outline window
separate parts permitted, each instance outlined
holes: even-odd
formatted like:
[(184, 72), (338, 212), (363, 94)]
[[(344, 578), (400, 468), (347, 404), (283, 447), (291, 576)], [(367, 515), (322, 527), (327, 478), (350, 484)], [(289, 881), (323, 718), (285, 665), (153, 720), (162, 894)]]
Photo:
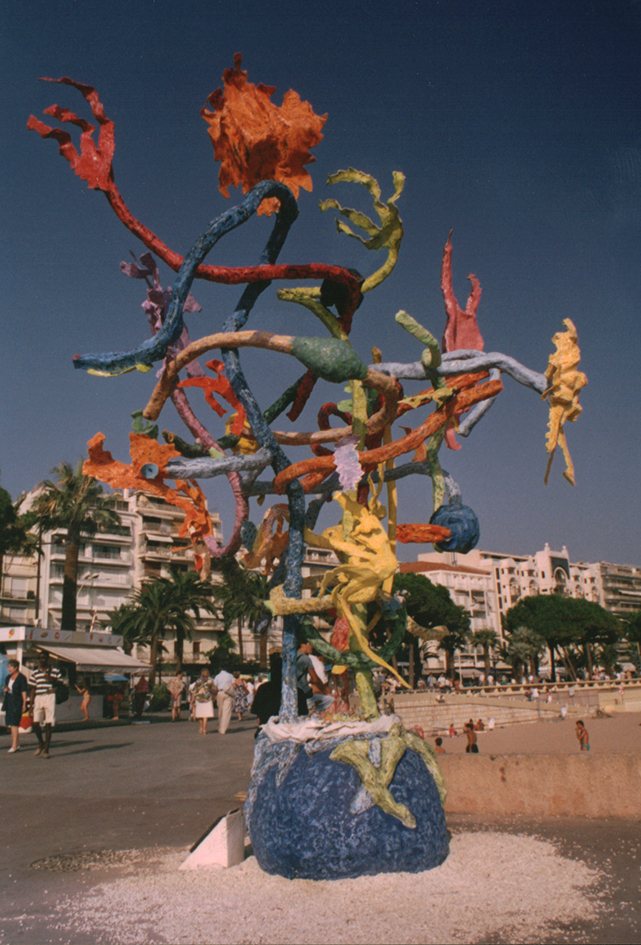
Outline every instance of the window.
[(116, 546), (94, 544), (93, 549), (93, 558), (101, 558), (115, 560), (120, 558), (120, 548)]
[(554, 573), (554, 578), (555, 584), (553, 593), (563, 596), (566, 596), (568, 592), (567, 583), (567, 576), (565, 570), (562, 568), (557, 568)]
[(26, 578), (12, 577), (10, 580), (10, 596), (16, 598), (25, 598), (27, 593), (27, 584), (28, 582)]

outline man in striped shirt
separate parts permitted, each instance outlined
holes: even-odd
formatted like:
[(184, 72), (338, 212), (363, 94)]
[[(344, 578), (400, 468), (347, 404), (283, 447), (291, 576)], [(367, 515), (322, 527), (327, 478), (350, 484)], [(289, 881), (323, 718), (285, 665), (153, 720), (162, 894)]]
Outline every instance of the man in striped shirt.
[[(63, 680), (58, 669), (49, 665), (49, 656), (44, 652), (39, 655), (39, 664), (38, 669), (32, 672), (30, 680), (31, 694), (31, 708), (34, 720), (33, 729), (37, 737), (39, 746), (34, 755), (48, 759), (52, 729), (55, 723), (55, 701), (56, 682)], [(44, 739), (41, 727), (44, 723)]]

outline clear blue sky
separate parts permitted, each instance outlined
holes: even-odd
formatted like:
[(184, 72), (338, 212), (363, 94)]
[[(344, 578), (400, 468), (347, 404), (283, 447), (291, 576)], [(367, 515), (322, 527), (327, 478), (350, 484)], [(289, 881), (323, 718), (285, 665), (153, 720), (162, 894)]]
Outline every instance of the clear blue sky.
[[(218, 168), (199, 110), (239, 50), (251, 81), (274, 85), (276, 103), (292, 87), (328, 118), (312, 172), (315, 192), (300, 194), (300, 214), (279, 261), (340, 263), (369, 274), (381, 260), (335, 231), (331, 214), (320, 215), (317, 201), (331, 195), (346, 205), (366, 207), (353, 185), (326, 188), (327, 173), (352, 165), (379, 178), (385, 198), (391, 194), (391, 171), (400, 169), (408, 180), (399, 207), (406, 229), (400, 264), (385, 286), (368, 295), (356, 318), (353, 341), (365, 361), (375, 343), (389, 360), (415, 360), (418, 347), (392, 320), (403, 307), (440, 337), (445, 320), (439, 282), (442, 246), (453, 227), (455, 291), (464, 303), (469, 271), (477, 274), (484, 290), (478, 320), (488, 349), (506, 352), (540, 372), (546, 368), (552, 337), (567, 316), (576, 324), (589, 386), (581, 393), (583, 415), (566, 429), (578, 481), (574, 489), (565, 482), (558, 456), (547, 487), (543, 486), (547, 410), (534, 393), (508, 380), (497, 404), (459, 451), (441, 457), (480, 519), (482, 548), (518, 553), (566, 544), (573, 558), (641, 564), (639, 476), (639, 342), (641, 286), (641, 3), (637, 0), (574, 0), (570, 3), (460, 0), (383, 3), (239, 2), (147, 0), (28, 3), (4, 0), (0, 49), (3, 193), (3, 352), (0, 468), (2, 486), (15, 495), (34, 486), (61, 460), (76, 461), (99, 429), (116, 457), (128, 461), (129, 414), (145, 404), (153, 382), (151, 374), (102, 379), (72, 369), (73, 354), (131, 348), (147, 335), (141, 284), (121, 275), (118, 264), (144, 249), (115, 218), (102, 194), (88, 190), (58, 155), (56, 145), (26, 130), (27, 119), (54, 102), (86, 114), (79, 92), (36, 80), (66, 75), (95, 87), (116, 127), (115, 179), (132, 212), (176, 250), (184, 254), (209, 221), (230, 205), (217, 191)], [(284, 356), (263, 354), (244, 360), (254, 389), (265, 407), (299, 371)], [(314, 334), (312, 316), (276, 300), (274, 287), (262, 297), (249, 325), (279, 332)], [(204, 310), (189, 321), (192, 338), (218, 329), (239, 295), (238, 289), (197, 284), (193, 290)], [(270, 224), (262, 217), (219, 243), (210, 262), (253, 265)], [(402, 485), (399, 521), (427, 521), (431, 510), (427, 479)], [(225, 479), (207, 490), (229, 533), (231, 506)], [(171, 406), (162, 415), (162, 426), (183, 433)], [(219, 421), (200, 403), (198, 415), (219, 435)], [(326, 384), (315, 402), (340, 398)], [(426, 549), (407, 545), (404, 559)], [(174, 277), (162, 266), (167, 286)]]

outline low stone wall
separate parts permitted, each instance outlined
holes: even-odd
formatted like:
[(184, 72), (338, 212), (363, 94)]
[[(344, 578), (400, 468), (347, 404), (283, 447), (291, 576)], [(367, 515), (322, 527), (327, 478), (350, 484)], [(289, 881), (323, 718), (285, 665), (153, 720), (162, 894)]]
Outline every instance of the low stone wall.
[(641, 754), (600, 754), (578, 753), (574, 755), (557, 754), (539, 755), (448, 755), (438, 756), (445, 777), (448, 791), (446, 813), (479, 814), (486, 816), (564, 816), (571, 817), (641, 819)]
[(553, 693), (554, 702), (548, 703), (543, 697), (530, 702), (520, 691), (508, 692), (494, 689), (478, 690), (471, 693), (464, 690), (459, 695), (449, 694), (437, 702), (437, 694), (429, 691), (398, 692), (393, 696), (394, 713), (401, 717), (405, 726), (409, 728), (418, 725), (428, 732), (446, 732), (453, 721), (458, 732), (471, 717), (475, 721), (482, 718), (487, 727), (488, 718), (493, 717), (499, 726), (559, 718), (563, 707), (568, 716), (595, 716), (600, 709), (606, 712), (641, 711), (641, 686), (627, 684), (622, 692), (611, 684), (589, 684), (576, 685), (570, 696), (570, 687), (560, 688)]
[(486, 726), (490, 717), (494, 718), (497, 725), (504, 725), (558, 718), (561, 709), (554, 705), (530, 703), (524, 697), (489, 697), (461, 695), (457, 696), (446, 696), (443, 702), (437, 702), (434, 696), (421, 693), (397, 693), (394, 697), (394, 713), (402, 719), (406, 729), (418, 725), (426, 732), (446, 732), (452, 722), (458, 732), (471, 717), (475, 722), (481, 717)]

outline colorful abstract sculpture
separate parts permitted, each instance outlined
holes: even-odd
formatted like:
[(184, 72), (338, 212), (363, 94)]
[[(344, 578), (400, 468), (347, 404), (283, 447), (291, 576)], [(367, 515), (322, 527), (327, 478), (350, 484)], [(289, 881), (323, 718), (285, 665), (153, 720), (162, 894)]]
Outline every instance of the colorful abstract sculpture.
[[(384, 202), (376, 179), (352, 168), (331, 175), (328, 183), (359, 184), (370, 193), (378, 222), (329, 198), (319, 208), (338, 211), (337, 230), (386, 258), (366, 279), (352, 270), (320, 263), (293, 265), (277, 263), (296, 215), (299, 187), (311, 190), (309, 149), (320, 143), (325, 120), (290, 90), (279, 108), (271, 102), (275, 89), (249, 83), (238, 54), (202, 111), (220, 166), (220, 192), (239, 186), (245, 197), (215, 218), (183, 259), (131, 214), (117, 188), (113, 172), (114, 130), (93, 87), (65, 78), (53, 80), (81, 91), (101, 129), (96, 143), (93, 124), (54, 104), (45, 113), (81, 129), (79, 153), (67, 132), (31, 117), (27, 126), (58, 142), (60, 152), (90, 188), (101, 190), (122, 222), (149, 250), (136, 261), (121, 266), (126, 276), (147, 282), (146, 312), (152, 334), (131, 350), (76, 356), (73, 366), (101, 376), (157, 367), (157, 382), (147, 405), (132, 412), (131, 464), (116, 461), (104, 448), (102, 433), (92, 438), (84, 471), (117, 488), (142, 488), (186, 510), (182, 533), (192, 541), (205, 575), (213, 560), (245, 550), (244, 566), (265, 569), (271, 589), (264, 613), (283, 617), (283, 688), (281, 714), (266, 725), (258, 739), (245, 817), (257, 858), (265, 870), (291, 877), (335, 878), (387, 871), (418, 871), (439, 865), (449, 853), (443, 812), (445, 788), (434, 752), (417, 733), (406, 731), (395, 716), (380, 716), (371, 673), (384, 669), (406, 684), (390, 663), (409, 625), (404, 603), (392, 595), (396, 541), (434, 542), (436, 549), (468, 552), (479, 540), (479, 522), (438, 460), (441, 445), (460, 450), (454, 434), (466, 437), (488, 411), (508, 375), (551, 401), (547, 448), (551, 460), (558, 443), (566, 456), (568, 481), (575, 482), (563, 425), (579, 415), (578, 392), (587, 381), (580, 371), (576, 330), (569, 319), (543, 375), (498, 352), (485, 353), (476, 318), (482, 290), (475, 275), (466, 309), (459, 307), (452, 289), (452, 243), (448, 236), (442, 261), (441, 282), (447, 318), (442, 347), (431, 332), (405, 311), (394, 318), (423, 347), (418, 361), (408, 364), (386, 362), (375, 347), (370, 365), (350, 344), (351, 321), (366, 296), (394, 271), (404, 234), (397, 206), (405, 177), (394, 171), (394, 194)], [(297, 718), (296, 642), (303, 629), (338, 677), (354, 673), (360, 708), (349, 712), (343, 698), (325, 718)], [(277, 290), (279, 300), (302, 305), (320, 322), (316, 336), (280, 335), (244, 328), (254, 306), (272, 281), (317, 281), (316, 287), (291, 286)], [(306, 371), (264, 411), (260, 407), (238, 353), (245, 347), (266, 349), (296, 358)], [(191, 342), (184, 315), (201, 309), (190, 291), (196, 278), (245, 286), (234, 311), (215, 332)], [(219, 240), (256, 214), (275, 215), (264, 251), (254, 267), (220, 267), (206, 261)], [(236, 502), (235, 524), (225, 546), (217, 544), (198, 479), (226, 475)], [(429, 522), (397, 523), (397, 483), (411, 474), (430, 478), (433, 510)], [(321, 405), (315, 431), (274, 427), (284, 413), (295, 422), (319, 381), (347, 385), (347, 398)], [(320, 580), (306, 584), (312, 595), (302, 600), (302, 564), (305, 545), (332, 550), (340, 563)], [(192, 439), (164, 430), (165, 446), (158, 443), (157, 419), (170, 398)], [(197, 416), (187, 392), (205, 402), (226, 427), (214, 435)], [(267, 510), (260, 525), (251, 522), (249, 502), (267, 495), (287, 496)], [(338, 523), (319, 533), (314, 531), (322, 505), (334, 499)], [(153, 253), (177, 273), (172, 290), (163, 288)], [(335, 625), (329, 641), (310, 622), (309, 614), (323, 615)], [(412, 411), (422, 411), (415, 423), (393, 433), (393, 425)], [(383, 629), (384, 646), (372, 644), (373, 628)], [(406, 394), (400, 382), (418, 382), (419, 392)], [(366, 234), (359, 237), (341, 217)], [(289, 453), (305, 447), (303, 459)]]

